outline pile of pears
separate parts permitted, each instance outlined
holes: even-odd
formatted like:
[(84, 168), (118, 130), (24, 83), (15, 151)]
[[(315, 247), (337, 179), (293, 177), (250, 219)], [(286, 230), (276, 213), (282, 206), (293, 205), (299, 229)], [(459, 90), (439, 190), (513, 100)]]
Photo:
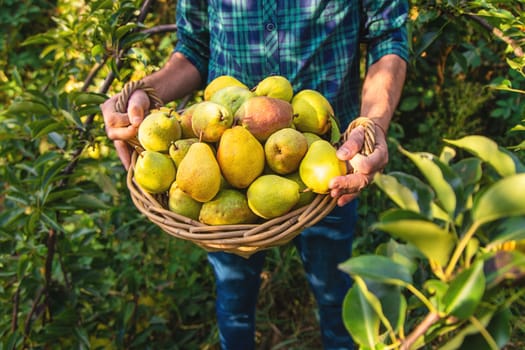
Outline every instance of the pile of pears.
[(203, 100), (196, 102), (180, 112), (164, 107), (151, 110), (139, 127), (137, 137), (143, 149), (138, 156), (133, 169), (134, 180), (143, 190), (153, 194), (163, 196), (169, 209), (178, 214), (208, 225), (254, 224), (283, 215), (292, 210), (309, 204), (317, 194), (327, 194), (330, 179), (347, 173), (346, 163), (337, 158), (335, 144), (340, 140), (340, 131), (331, 105), (322, 94), (314, 90), (307, 89), (294, 93), (291, 83), (285, 77), (276, 75), (266, 77), (254, 87), (250, 88), (234, 77), (224, 75), (214, 79), (204, 89)]

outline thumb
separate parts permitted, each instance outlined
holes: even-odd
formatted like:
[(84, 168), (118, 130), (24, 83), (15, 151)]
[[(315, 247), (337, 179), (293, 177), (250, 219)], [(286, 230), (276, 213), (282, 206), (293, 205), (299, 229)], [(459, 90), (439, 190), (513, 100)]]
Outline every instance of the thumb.
[(128, 101), (128, 107), (127, 111), (131, 123), (134, 127), (138, 127), (144, 118), (147, 110), (148, 112), (150, 105), (150, 101), (148, 95), (142, 90), (136, 90), (130, 97)]

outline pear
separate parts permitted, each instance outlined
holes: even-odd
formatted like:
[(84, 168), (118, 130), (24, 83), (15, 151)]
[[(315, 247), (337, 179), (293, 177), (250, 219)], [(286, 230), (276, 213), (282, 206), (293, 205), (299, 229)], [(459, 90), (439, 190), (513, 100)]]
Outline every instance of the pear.
[(181, 128), (176, 116), (178, 114), (174, 111), (168, 112), (164, 110), (157, 110), (147, 115), (139, 127), (137, 136), (140, 143), (145, 150), (163, 152), (167, 152), (170, 144), (181, 137)]
[(290, 102), (293, 96), (294, 91), (292, 86), (290, 82), (286, 77), (277, 75), (273, 75), (265, 78), (256, 85), (254, 91), (257, 96), (266, 96), (281, 99), (285, 101)]
[(184, 109), (182, 112), (177, 114), (177, 118), (181, 127), (181, 138), (185, 139), (188, 138), (195, 138), (197, 137), (194, 132), (192, 128), (192, 118), (193, 112), (197, 106), (199, 104), (193, 104)]
[(311, 144), (299, 167), (299, 172), (301, 179), (308, 188), (314, 192), (320, 194), (328, 193), (330, 180), (335, 177), (345, 175), (347, 171), (346, 163), (338, 159), (336, 155), (336, 150), (331, 143), (325, 140), (317, 140)]
[(323, 139), (318, 135), (310, 132), (303, 132), (303, 134), (306, 138), (308, 143), (308, 147), (315, 141)]
[(263, 146), (260, 143), (249, 131), (241, 126), (237, 125), (225, 131), (220, 140), (217, 150), (217, 160), (223, 175), (228, 183), (237, 188), (242, 189), (248, 187), (263, 171), (265, 164), (265, 158)]
[(254, 96), (254, 93), (245, 87), (237, 86), (229, 86), (219, 90), (211, 96), (210, 101), (215, 102), (224, 106), (228, 108), (233, 116), (240, 106), (249, 98)]
[(202, 205), (202, 203), (195, 200), (190, 196), (180, 189), (175, 180), (171, 186), (169, 190), (168, 197), (168, 208), (173, 212), (178, 214), (189, 218), (194, 220), (198, 220), (199, 215)]
[(196, 200), (200, 202), (206, 202), (212, 199), (219, 191), (221, 184), (221, 172), (213, 151), (209, 145), (203, 142), (196, 142), (191, 145), (185, 156), (180, 163), (176, 175), (176, 181), (179, 188)]
[(248, 204), (250, 208), (254, 213), (262, 218), (267, 219), (275, 218), (284, 214), (292, 209), (296, 205), (300, 198), (299, 189), (299, 185), (294, 181), (279, 175), (270, 174), (260, 176), (248, 187), (247, 194)]
[(168, 152), (170, 156), (174, 162), (177, 168), (179, 167), (180, 163), (186, 154), (192, 144), (200, 141), (196, 138), (183, 138), (175, 141), (169, 146)]
[(294, 116), (293, 123), (298, 130), (304, 132), (311, 132), (320, 135), (324, 135), (330, 130), (331, 124), (330, 118), (334, 116), (334, 112), (332, 107), (327, 99), (322, 94), (315, 90), (306, 89), (298, 92), (293, 98), (291, 102)]
[(285, 177), (294, 181), (299, 185), (299, 190), (300, 196), (299, 200), (296, 204), (292, 209), (300, 208), (311, 203), (315, 198), (317, 194), (306, 187), (306, 186), (302, 180), (298, 171), (285, 175)]
[(292, 128), (283, 128), (271, 134), (264, 144), (265, 158), (268, 165), (275, 173), (284, 175), (291, 173), (297, 170), (302, 159), (306, 153), (308, 148), (308, 143), (306, 137), (300, 132)]
[(204, 90), (204, 101), (210, 100), (210, 99), (217, 91), (225, 87), (230, 86), (238, 86), (243, 87), (248, 89), (248, 87), (240, 81), (234, 77), (227, 75), (222, 75), (215, 78), (207, 84)]
[(148, 192), (155, 194), (164, 192), (168, 190), (175, 179), (176, 173), (175, 165), (169, 156), (163, 153), (145, 150), (139, 156), (136, 161), (134, 168), (134, 179), (139, 186)]
[(201, 141), (208, 142), (217, 142), (220, 138), (225, 130), (231, 127), (233, 122), (233, 117), (228, 108), (214, 102), (208, 101), (203, 101), (198, 103), (193, 112), (192, 119), (192, 129), (195, 134)]
[(259, 141), (264, 142), (274, 132), (278, 130), (292, 125), (293, 113), (292, 107), (290, 103), (280, 99), (264, 96), (255, 96), (245, 101), (239, 108), (235, 114), (235, 123), (243, 126), (251, 132)]
[(251, 210), (248, 205), (247, 199), (245, 194), (239, 190), (233, 189), (223, 189), (210, 201), (203, 204), (199, 216), (199, 221), (209, 225), (223, 225), (246, 224), (254, 223), (259, 219)]

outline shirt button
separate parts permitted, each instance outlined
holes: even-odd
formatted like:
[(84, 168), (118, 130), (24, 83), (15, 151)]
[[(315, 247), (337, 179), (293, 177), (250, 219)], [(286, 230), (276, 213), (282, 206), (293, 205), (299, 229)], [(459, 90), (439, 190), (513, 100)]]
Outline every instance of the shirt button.
[(266, 28), (267, 31), (273, 31), (275, 28), (275, 24), (273, 23), (267, 23), (265, 28)]

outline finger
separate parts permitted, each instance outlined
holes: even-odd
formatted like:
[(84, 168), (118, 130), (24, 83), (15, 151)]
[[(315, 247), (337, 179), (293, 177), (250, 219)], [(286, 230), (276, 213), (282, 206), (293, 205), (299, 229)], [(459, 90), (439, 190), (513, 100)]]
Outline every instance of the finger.
[(115, 148), (120, 159), (122, 163), (126, 170), (128, 170), (130, 166), (131, 162), (131, 148), (126, 142), (118, 140), (115, 140), (114, 143)]
[(125, 127), (118, 127), (114, 128), (106, 126), (106, 133), (109, 139), (116, 141), (117, 140), (128, 140), (137, 136), (138, 130), (138, 128), (132, 125), (129, 125)]
[(128, 107), (127, 111), (129, 116), (129, 120), (130, 120), (133, 126), (138, 127), (144, 118), (146, 111), (148, 111), (150, 106), (150, 101), (148, 95), (142, 90), (136, 90), (130, 97), (128, 101)]
[(337, 197), (348, 194), (353, 194), (358, 193), (368, 185), (371, 181), (371, 177), (367, 175), (360, 173), (356, 173), (343, 176), (338, 176), (331, 180), (329, 187), (330, 189), (330, 193), (332, 197)]
[(354, 172), (366, 174), (372, 174), (376, 172), (380, 171), (387, 165), (388, 161), (388, 152), (385, 148), (376, 146), (375, 150), (371, 154), (367, 156), (360, 154), (355, 155), (352, 159), (349, 160), (349, 163)]
[(365, 129), (361, 126), (352, 129), (349, 134), (346, 141), (344, 143), (337, 151), (337, 157), (342, 160), (348, 160), (355, 156), (361, 149), (364, 142), (365, 133)]
[(360, 192), (357, 193), (349, 194), (348, 194), (340, 196), (337, 200), (337, 205), (341, 207), (349, 203), (360, 195)]

